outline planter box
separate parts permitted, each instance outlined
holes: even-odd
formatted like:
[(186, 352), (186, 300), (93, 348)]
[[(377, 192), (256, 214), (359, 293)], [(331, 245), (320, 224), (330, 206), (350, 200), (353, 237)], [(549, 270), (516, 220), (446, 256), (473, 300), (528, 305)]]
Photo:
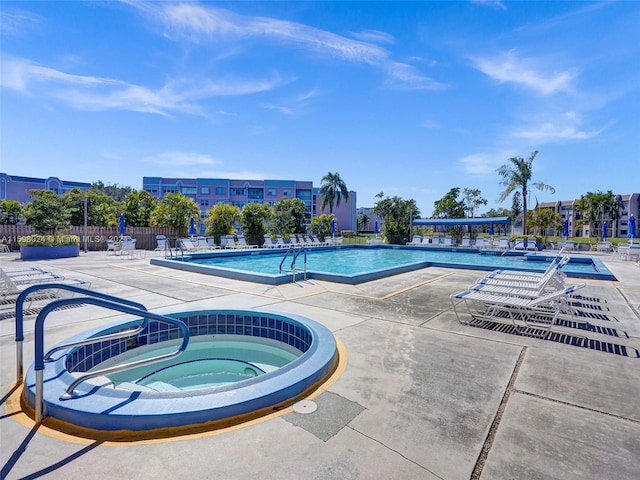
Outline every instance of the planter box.
[(76, 257), (79, 256), (80, 247), (76, 245), (71, 246), (24, 246), (20, 248), (20, 256), (22, 260), (40, 260), (62, 258)]

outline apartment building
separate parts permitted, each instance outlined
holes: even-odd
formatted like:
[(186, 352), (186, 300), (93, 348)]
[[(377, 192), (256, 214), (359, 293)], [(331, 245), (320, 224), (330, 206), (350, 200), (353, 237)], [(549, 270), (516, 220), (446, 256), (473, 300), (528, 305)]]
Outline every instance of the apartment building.
[[(640, 215), (640, 193), (630, 193), (632, 194), (616, 195), (616, 200), (619, 204), (618, 217), (616, 220), (605, 218), (608, 226), (607, 233), (609, 237), (627, 237), (629, 232), (629, 218), (632, 214), (637, 220)], [(548, 208), (561, 215), (563, 224), (568, 219), (569, 231), (569, 237), (596, 237), (600, 236), (601, 232), (590, 232), (588, 225), (582, 226), (578, 225), (581, 215), (575, 207), (580, 199), (549, 202), (544, 202), (539, 204), (538, 208)], [(633, 232), (635, 237), (638, 237), (638, 232)], [(548, 232), (551, 235), (556, 232)]]
[(81, 190), (87, 190), (93, 188), (91, 183), (62, 180), (56, 177), (40, 178), (11, 175), (4, 173), (0, 173), (0, 199), (5, 200), (16, 200), (22, 203), (30, 202), (33, 200), (28, 193), (31, 190), (49, 190), (54, 191), (58, 194), (63, 194), (68, 191), (77, 188)]
[[(297, 198), (303, 201), (307, 209), (306, 216), (307, 222), (311, 223), (311, 218), (322, 213), (328, 213), (329, 208), (321, 209), (322, 198), (311, 181), (283, 180), (245, 180), (202, 178), (179, 178), (143, 177), (143, 189), (160, 199), (167, 193), (179, 192), (195, 201), (200, 207), (201, 221), (206, 217), (208, 210), (218, 203), (224, 203), (234, 205), (241, 208), (248, 203), (265, 203), (271, 206), (280, 199), (290, 199)], [(355, 212), (356, 192), (350, 192), (349, 202), (341, 202), (340, 207), (334, 207), (339, 229), (355, 229), (356, 219)]]

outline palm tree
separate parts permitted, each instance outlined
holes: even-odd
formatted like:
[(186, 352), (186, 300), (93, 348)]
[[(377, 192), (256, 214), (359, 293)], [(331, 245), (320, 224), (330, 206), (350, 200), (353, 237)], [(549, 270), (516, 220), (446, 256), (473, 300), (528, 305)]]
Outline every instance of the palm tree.
[(328, 204), (331, 215), (333, 212), (333, 206), (339, 207), (343, 196), (345, 201), (348, 201), (349, 197), (349, 192), (346, 185), (337, 172), (333, 173), (330, 172), (322, 177), (319, 193), (322, 197), (321, 210), (325, 208)]
[[(513, 157), (508, 160), (512, 163), (503, 165), (496, 170), (503, 179), (499, 183), (507, 188), (499, 195), (498, 202), (503, 202), (515, 189), (520, 189), (522, 195), (523, 209), (523, 235), (527, 235), (527, 227), (526, 223), (528, 187), (532, 177), (532, 163), (539, 151), (533, 151), (527, 160), (520, 157)], [(540, 182), (534, 182), (530, 184), (540, 190), (548, 190), (555, 194), (555, 189), (547, 184)]]

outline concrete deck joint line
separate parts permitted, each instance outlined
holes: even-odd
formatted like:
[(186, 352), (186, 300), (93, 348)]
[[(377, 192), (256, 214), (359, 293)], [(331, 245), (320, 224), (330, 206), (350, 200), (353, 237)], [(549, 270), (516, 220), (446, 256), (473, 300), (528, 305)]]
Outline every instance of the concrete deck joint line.
[(634, 306), (635, 304), (630, 302), (629, 299), (623, 292), (620, 288), (616, 288), (618, 292), (624, 299), (626, 303), (630, 308), (631, 312), (633, 312), (638, 319), (640, 320), (640, 314), (639, 312), (635, 310)]
[(530, 392), (525, 391), (517, 389), (513, 389), (512, 393), (516, 393), (562, 405), (593, 413), (595, 413), (618, 419), (635, 423), (640, 425), (640, 420), (623, 416), (592, 408), (579, 405), (573, 403), (551, 398)]
[(377, 443), (382, 446), (386, 449), (398, 455), (407, 461), (428, 472), (434, 476), (442, 480), (445, 480), (445, 478), (439, 475), (404, 455), (401, 452), (389, 447), (389, 446), (379, 440), (368, 435), (356, 429), (350, 424), (346, 427), (372, 441)]
[(517, 360), (501, 401), (484, 443), (482, 449), (470, 478), (472, 480), (476, 480), (480, 479), (485, 463), (501, 421), (503, 414), (509, 399), (514, 389), (515, 382), (527, 351), (528, 347), (524, 346), (521, 351)]

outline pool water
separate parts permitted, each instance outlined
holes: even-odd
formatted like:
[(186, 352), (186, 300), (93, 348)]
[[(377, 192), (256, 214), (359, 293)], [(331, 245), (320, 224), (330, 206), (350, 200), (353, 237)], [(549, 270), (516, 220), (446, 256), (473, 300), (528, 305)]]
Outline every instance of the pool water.
[[(344, 248), (340, 249), (309, 251), (307, 255), (307, 269), (314, 272), (324, 272), (345, 275), (355, 275), (370, 271), (387, 269), (403, 265), (427, 262), (431, 264), (488, 267), (493, 269), (504, 268), (544, 271), (548, 266), (548, 261), (528, 261), (522, 256), (511, 256), (489, 255), (471, 252), (429, 250), (410, 248)], [(284, 252), (277, 254), (208, 257), (206, 258), (191, 258), (190, 263), (271, 274), (278, 274)], [(588, 273), (597, 272), (592, 262), (584, 263), (570, 262), (562, 269), (567, 273)], [(300, 256), (296, 263), (298, 269), (303, 268)], [(290, 268), (290, 262), (285, 261), (283, 267)]]
[[(182, 355), (167, 361), (110, 374), (108, 377), (116, 388), (123, 388), (129, 390), (150, 390), (163, 391), (190, 390), (224, 385), (248, 379), (274, 371), (296, 359), (302, 353), (291, 348), (287, 349), (281, 344), (268, 344), (269, 339), (247, 341), (233, 340), (192, 341)], [(101, 363), (98, 368), (132, 362), (159, 355), (169, 353), (175, 349), (173, 342), (165, 342), (168, 346), (162, 347), (157, 344), (146, 348), (139, 348), (112, 358), (107, 362)]]

